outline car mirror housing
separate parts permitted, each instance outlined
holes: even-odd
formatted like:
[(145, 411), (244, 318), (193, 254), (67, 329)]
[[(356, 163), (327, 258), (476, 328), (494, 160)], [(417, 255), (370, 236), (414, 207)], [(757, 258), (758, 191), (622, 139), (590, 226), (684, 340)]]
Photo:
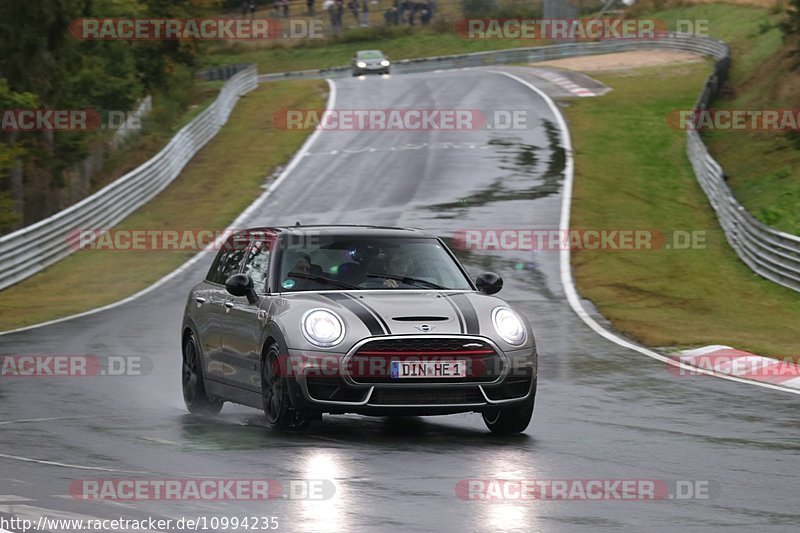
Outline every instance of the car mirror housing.
[(252, 278), (245, 274), (236, 274), (229, 277), (226, 281), (226, 289), (231, 295), (240, 297), (242, 296), (246, 296), (250, 304), (257, 302), (257, 295), (254, 289), (254, 284)]
[(490, 295), (499, 292), (503, 287), (503, 279), (498, 275), (491, 272), (486, 272), (479, 275), (476, 279), (476, 286), (479, 291), (485, 294)]

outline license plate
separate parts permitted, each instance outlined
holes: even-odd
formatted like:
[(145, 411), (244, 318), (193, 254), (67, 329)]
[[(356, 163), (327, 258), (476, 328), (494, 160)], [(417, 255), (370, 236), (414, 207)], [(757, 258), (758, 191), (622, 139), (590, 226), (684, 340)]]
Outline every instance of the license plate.
[(391, 375), (394, 379), (417, 378), (455, 378), (466, 377), (466, 363), (463, 361), (438, 361), (416, 362), (391, 361)]

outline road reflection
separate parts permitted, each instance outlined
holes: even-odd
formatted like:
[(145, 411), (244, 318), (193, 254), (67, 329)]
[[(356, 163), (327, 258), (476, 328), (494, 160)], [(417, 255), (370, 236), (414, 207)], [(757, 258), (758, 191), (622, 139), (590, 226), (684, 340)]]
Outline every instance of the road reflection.
[(298, 462), (304, 479), (311, 480), (331, 480), (336, 488), (336, 493), (329, 499), (319, 500), (311, 498), (299, 501), (299, 509), (304, 530), (309, 531), (346, 531), (345, 512), (354, 509), (356, 504), (349, 497), (340, 480), (345, 479), (353, 475), (346, 467), (347, 460), (341, 453), (335, 450), (325, 450), (303, 449), (299, 452)]

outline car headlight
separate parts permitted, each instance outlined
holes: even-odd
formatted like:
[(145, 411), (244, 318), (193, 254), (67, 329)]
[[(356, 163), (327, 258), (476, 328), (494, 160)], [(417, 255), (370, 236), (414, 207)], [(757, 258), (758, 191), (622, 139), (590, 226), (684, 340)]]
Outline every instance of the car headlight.
[(310, 310), (303, 315), (301, 326), (302, 331), (306, 339), (313, 344), (322, 347), (331, 347), (340, 343), (343, 339), (345, 335), (345, 330), (343, 320), (335, 313), (326, 309), (319, 308)]
[(497, 307), (492, 312), (492, 320), (495, 330), (502, 339), (512, 345), (522, 345), (526, 340), (526, 330), (522, 321), (514, 311), (506, 307)]
[(380, 64), (385, 67), (389, 66), (390, 64), (391, 63), (387, 60), (382, 60)]
[(357, 62), (357, 64), (356, 64), (358, 68), (364, 68), (366, 67), (366, 63), (364, 62)]

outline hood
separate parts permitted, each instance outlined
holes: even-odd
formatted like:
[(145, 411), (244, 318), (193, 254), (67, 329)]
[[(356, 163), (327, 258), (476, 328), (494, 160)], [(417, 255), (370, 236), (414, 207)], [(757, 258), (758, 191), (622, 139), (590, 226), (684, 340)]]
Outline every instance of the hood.
[[(278, 322), (289, 325), (301, 323), (303, 313), (311, 309), (320, 307), (330, 309), (338, 313), (344, 322), (347, 332), (345, 340), (335, 351), (347, 351), (357, 342), (367, 337), (385, 335), (445, 335), (452, 334), (479, 335), (497, 339), (491, 320), (491, 310), (500, 305), (509, 305), (498, 298), (474, 292), (440, 291), (378, 290), (379, 291), (305, 292), (285, 294), (272, 313), (282, 315)], [(290, 348), (313, 349), (299, 331), (295, 333), (285, 331)]]

